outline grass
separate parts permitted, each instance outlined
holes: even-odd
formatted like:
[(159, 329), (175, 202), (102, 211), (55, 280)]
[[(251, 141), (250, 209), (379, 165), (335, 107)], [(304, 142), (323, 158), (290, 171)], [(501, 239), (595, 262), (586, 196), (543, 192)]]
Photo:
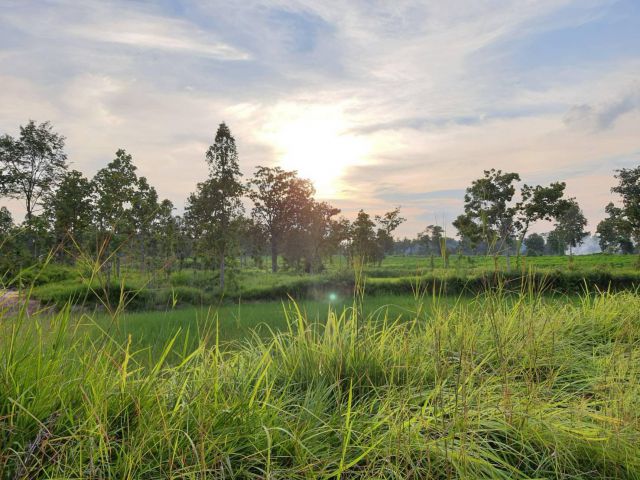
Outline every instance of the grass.
[[(0, 356), (0, 478), (344, 478), (491, 478), (640, 479), (640, 297), (630, 292), (590, 294), (566, 302), (550, 301), (530, 292), (507, 298), (498, 291), (460, 302), (419, 295), (406, 299), (399, 319), (394, 310), (381, 314), (366, 298), (327, 313), (324, 304), (290, 305), (278, 328), (234, 342), (233, 347), (220, 348), (232, 311), (220, 312), (208, 328), (198, 332), (198, 342), (190, 343), (195, 332), (186, 325), (162, 337), (162, 347), (153, 355), (136, 344), (136, 337), (154, 329), (152, 316), (109, 319), (85, 316), (79, 323), (67, 308), (53, 318), (21, 316), (1, 319)], [(253, 325), (270, 316), (269, 307), (243, 305), (238, 322)], [(108, 335), (103, 323), (124, 321), (120, 335)], [(158, 324), (180, 319), (181, 311), (156, 318)], [(128, 323), (148, 326), (125, 330)]]
[[(171, 273), (153, 272), (147, 274), (125, 269), (121, 279), (113, 282), (108, 291), (95, 278), (90, 287), (87, 274), (71, 275), (68, 268), (59, 271), (49, 265), (50, 274), (35, 277), (38, 281), (33, 293), (34, 297), (48, 304), (62, 306), (69, 301), (83, 301), (88, 305), (118, 305), (124, 288), (129, 309), (145, 310), (187, 305), (206, 306), (219, 303), (221, 298), (232, 301), (281, 300), (292, 296), (297, 299), (320, 299), (333, 292), (350, 295), (354, 286), (353, 271), (346, 269), (346, 262), (334, 260), (326, 272), (319, 274), (300, 274), (285, 271), (274, 274), (257, 268), (246, 267), (228, 280), (228, 290), (222, 295), (217, 288), (217, 276), (214, 272), (189, 269)], [(640, 287), (640, 271), (637, 267), (637, 256), (596, 254), (577, 257), (522, 257), (519, 268), (514, 267), (511, 273), (504, 272), (504, 258), (498, 258), (498, 269), (500, 277), (518, 290), (524, 277), (525, 283), (533, 276), (537, 283), (545, 284), (549, 291), (573, 294), (580, 293), (584, 290), (621, 289), (633, 290)], [(441, 268), (442, 260), (436, 258), (431, 269), (431, 258), (393, 256), (384, 260), (381, 266), (368, 265), (363, 270), (369, 292), (379, 295), (398, 294), (411, 294), (417, 278), (438, 290), (451, 295), (475, 294), (485, 289), (495, 275), (494, 259), (486, 257), (451, 257), (449, 269)]]
[[(298, 309), (309, 324), (323, 324), (331, 310), (341, 311), (352, 306), (352, 299), (340, 298), (330, 302), (329, 298), (322, 300), (303, 300), (299, 302), (285, 301), (266, 301), (203, 307), (189, 307), (163, 311), (126, 312), (114, 318), (104, 313), (99, 312), (93, 315), (77, 315), (73, 323), (79, 327), (95, 334), (105, 332), (118, 342), (125, 343), (130, 335), (137, 350), (146, 350), (152, 361), (158, 358), (163, 347), (177, 332), (183, 332), (188, 338), (188, 347), (190, 351), (196, 348), (204, 332), (216, 329), (219, 345), (224, 348), (237, 348), (238, 344), (255, 334), (262, 338), (268, 338), (275, 332), (286, 331), (288, 327), (287, 316), (296, 315)], [(405, 295), (386, 295), (366, 298), (363, 308), (364, 314), (371, 321), (381, 321), (385, 319), (411, 318), (416, 310), (415, 298)], [(436, 302), (439, 309), (450, 308), (458, 303), (472, 301), (465, 298), (443, 297)], [(422, 307), (425, 314), (434, 304), (428, 303)]]

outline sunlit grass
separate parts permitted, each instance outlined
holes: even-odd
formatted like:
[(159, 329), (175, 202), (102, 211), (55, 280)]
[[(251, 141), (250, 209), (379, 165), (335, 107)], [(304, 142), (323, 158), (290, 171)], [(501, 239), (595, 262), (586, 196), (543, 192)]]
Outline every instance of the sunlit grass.
[[(630, 293), (582, 296), (578, 301), (550, 302), (529, 292), (509, 299), (496, 292), (471, 301), (444, 301), (418, 293), (402, 307), (403, 317), (371, 307), (366, 315), (351, 305), (329, 310), (288, 306), (272, 333), (248, 334), (222, 349), (229, 316), (221, 311), (195, 332), (190, 323), (157, 335), (160, 346), (151, 354), (136, 338), (178, 320), (180, 313), (155, 313), (157, 324), (150, 315), (137, 317), (141, 330), (134, 329), (136, 318), (83, 318), (79, 324), (68, 309), (51, 318), (22, 316), (0, 320), (0, 478), (618, 478), (640, 478), (640, 297)], [(257, 326), (260, 312), (243, 305), (238, 322)], [(109, 322), (123, 322), (119, 329), (108, 330)]]

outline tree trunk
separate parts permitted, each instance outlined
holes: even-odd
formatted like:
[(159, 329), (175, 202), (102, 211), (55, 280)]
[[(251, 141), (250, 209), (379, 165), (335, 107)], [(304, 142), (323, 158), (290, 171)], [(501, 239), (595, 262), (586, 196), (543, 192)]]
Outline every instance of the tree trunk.
[(278, 265), (277, 262), (278, 258), (277, 247), (276, 241), (272, 239), (271, 244), (271, 257), (272, 269), (272, 273), (276, 273), (278, 269)]
[(141, 235), (140, 239), (141, 257), (141, 271), (145, 273), (146, 267), (146, 258), (145, 243), (145, 239), (144, 235)]
[(507, 246), (506, 253), (506, 269), (507, 273), (510, 273), (511, 271), (510, 251), (510, 250), (509, 246)]
[(220, 259), (220, 275), (219, 279), (220, 287), (221, 291), (224, 291), (225, 283), (225, 256), (223, 252)]

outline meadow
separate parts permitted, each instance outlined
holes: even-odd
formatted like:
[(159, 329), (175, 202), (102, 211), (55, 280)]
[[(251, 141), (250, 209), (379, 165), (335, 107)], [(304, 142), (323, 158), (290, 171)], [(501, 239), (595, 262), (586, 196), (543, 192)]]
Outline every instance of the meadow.
[[(185, 310), (163, 313), (132, 313), (117, 317), (60, 310), (56, 315), (2, 316), (0, 346), (0, 478), (555, 478), (640, 478), (640, 297), (630, 292), (590, 294), (579, 297), (547, 298), (528, 291), (514, 296), (496, 291), (468, 299), (441, 298), (422, 290), (412, 297), (371, 299), (357, 295), (332, 307), (319, 302), (242, 305), (236, 317), (230, 306), (216, 314)], [(272, 314), (281, 320), (266, 324), (257, 335), (250, 332)]]
[[(326, 270), (320, 273), (306, 274), (287, 270), (284, 264), (280, 272), (272, 273), (265, 267), (259, 268), (254, 264), (238, 268), (230, 280), (224, 293), (217, 289), (217, 273), (188, 267), (178, 270), (168, 271), (162, 268), (143, 274), (137, 269), (124, 269), (120, 278), (107, 282), (96, 277), (94, 265), (73, 268), (54, 265), (24, 273), (24, 278), (12, 279), (11, 284), (35, 285), (31, 295), (47, 304), (63, 306), (71, 299), (77, 303), (113, 308), (119, 304), (126, 292), (128, 308), (142, 310), (172, 308), (176, 306), (205, 306), (227, 302), (237, 303), (245, 301), (281, 300), (289, 298), (322, 300), (333, 294), (350, 296), (355, 284), (354, 273), (344, 258), (336, 257), (326, 264)], [(569, 294), (578, 294), (586, 290), (628, 290), (640, 287), (640, 272), (637, 255), (594, 254), (582, 256), (552, 256), (511, 258), (511, 271), (507, 273), (505, 257), (465, 256), (451, 256), (446, 264), (441, 257), (389, 256), (379, 265), (365, 265), (360, 273), (369, 293), (377, 295), (412, 295), (416, 284), (428, 285), (441, 293), (451, 295), (474, 295), (484, 290), (488, 283), (495, 283), (497, 275), (509, 283), (516, 292), (522, 287), (523, 279), (527, 282), (533, 281), (548, 291)]]
[[(275, 275), (253, 268), (239, 272), (244, 293), (264, 289), (269, 295), (217, 297), (206, 290), (213, 274), (187, 269), (155, 279), (128, 271), (132, 298), (122, 289), (91, 303), (87, 296), (61, 297), (55, 302), (0, 312), (0, 478), (285, 478), (470, 478), (640, 479), (640, 299), (635, 288), (589, 289), (569, 293), (541, 287), (535, 275), (570, 274), (581, 280), (604, 270), (617, 278), (636, 278), (635, 257), (596, 255), (590, 257), (522, 259), (517, 289), (501, 267), (500, 281), (483, 291), (447, 294), (428, 280), (432, 274), (445, 283), (461, 276), (460, 264), (470, 260), (450, 258), (449, 268), (431, 266), (431, 258), (389, 257), (379, 266), (367, 266), (357, 275), (334, 262), (327, 273), (303, 276), (285, 271)], [(56, 266), (23, 276), (37, 286), (22, 293), (42, 300), (41, 292), (64, 290), (78, 271)], [(475, 258), (464, 274), (466, 279), (492, 271), (493, 259)], [(155, 282), (171, 292), (166, 304), (146, 308)], [(181, 288), (199, 292), (192, 303), (177, 300)], [(404, 286), (398, 293), (375, 284)]]

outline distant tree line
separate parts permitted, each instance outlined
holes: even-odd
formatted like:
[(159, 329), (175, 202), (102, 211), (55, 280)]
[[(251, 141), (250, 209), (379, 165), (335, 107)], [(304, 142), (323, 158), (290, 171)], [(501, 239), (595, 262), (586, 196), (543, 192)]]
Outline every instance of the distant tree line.
[[(452, 253), (503, 256), (507, 258), (507, 269), (512, 256), (519, 257), (523, 251), (529, 256), (571, 254), (589, 235), (586, 219), (575, 198), (566, 198), (565, 193), (566, 183), (555, 182), (545, 186), (524, 184), (519, 190), (520, 174), (491, 169), (484, 172), (484, 176), (474, 181), (466, 190), (464, 201), (464, 213), (458, 216), (453, 223), (457, 231), (457, 240), (444, 236), (444, 228), (431, 224), (414, 239), (396, 240), (394, 252), (400, 254), (434, 255), (444, 257)], [(640, 166), (634, 168), (617, 170), (615, 177), (619, 184), (611, 189), (622, 198), (622, 206), (618, 207), (610, 202), (604, 210), (608, 216), (598, 224), (596, 232), (602, 251), (610, 253), (634, 253), (640, 248)], [(553, 229), (545, 234), (529, 233), (530, 227), (542, 220), (553, 222)]]
[[(209, 174), (187, 198), (184, 215), (175, 215), (172, 201), (161, 199), (145, 177), (139, 176), (131, 155), (121, 148), (117, 151), (114, 159), (88, 180), (80, 171), (69, 169), (64, 148), (66, 139), (55, 132), (49, 122), (39, 124), (30, 120), (17, 138), (7, 135), (0, 136), (0, 196), (23, 201), (26, 212), (24, 222), (15, 224), (7, 207), (0, 208), (0, 241), (2, 274), (10, 275), (41, 260), (52, 251), (59, 262), (93, 261), (109, 277), (120, 277), (123, 264), (143, 271), (160, 268), (167, 272), (188, 266), (217, 270), (219, 287), (224, 288), (226, 280), (238, 265), (252, 262), (261, 268), (264, 256), (271, 257), (271, 271), (278, 272), (280, 258), (287, 269), (308, 272), (322, 272), (325, 263), (339, 253), (350, 261), (379, 262), (393, 250), (393, 232), (404, 220), (395, 209), (381, 216), (372, 217), (361, 209), (354, 223), (339, 215), (341, 210), (314, 198), (315, 191), (310, 181), (298, 177), (297, 173), (276, 167), (258, 167), (250, 181), (243, 182), (234, 136), (223, 122), (219, 127), (213, 142), (204, 155)], [(245, 212), (245, 202), (251, 205), (250, 213)]]
[[(394, 232), (404, 220), (398, 208), (373, 217), (361, 209), (353, 222), (340, 215), (340, 210), (315, 198), (313, 183), (279, 167), (258, 166), (252, 178), (243, 182), (235, 140), (226, 124), (222, 123), (205, 155), (209, 175), (189, 194), (183, 216), (175, 215), (172, 201), (161, 199), (145, 177), (139, 176), (131, 155), (122, 149), (116, 151), (115, 158), (89, 179), (68, 166), (64, 137), (55, 132), (50, 123), (29, 122), (16, 138), (6, 134), (0, 137), (0, 196), (23, 201), (25, 220), (17, 225), (6, 207), (0, 207), (0, 270), (9, 275), (40, 261), (51, 251), (59, 262), (93, 261), (108, 276), (120, 277), (123, 265), (143, 271), (159, 269), (167, 271), (189, 267), (217, 270), (220, 288), (239, 266), (251, 263), (261, 269), (266, 256), (274, 273), (281, 267), (302, 272), (319, 272), (338, 254), (349, 262), (379, 264), (389, 253), (418, 254), (441, 258), (446, 264), (451, 253), (505, 256), (509, 267), (512, 256), (554, 254), (571, 253), (587, 235), (587, 221), (575, 198), (566, 198), (564, 181), (545, 185), (520, 185), (520, 174), (489, 169), (466, 189), (463, 213), (453, 221), (458, 239), (447, 237), (442, 226), (430, 225), (414, 239), (393, 239)], [(633, 253), (640, 243), (640, 167), (616, 171), (617, 186), (612, 189), (622, 200), (620, 207), (610, 203), (605, 209), (607, 216), (596, 229), (602, 251)], [(553, 221), (554, 229), (545, 235), (528, 232), (537, 221)]]

